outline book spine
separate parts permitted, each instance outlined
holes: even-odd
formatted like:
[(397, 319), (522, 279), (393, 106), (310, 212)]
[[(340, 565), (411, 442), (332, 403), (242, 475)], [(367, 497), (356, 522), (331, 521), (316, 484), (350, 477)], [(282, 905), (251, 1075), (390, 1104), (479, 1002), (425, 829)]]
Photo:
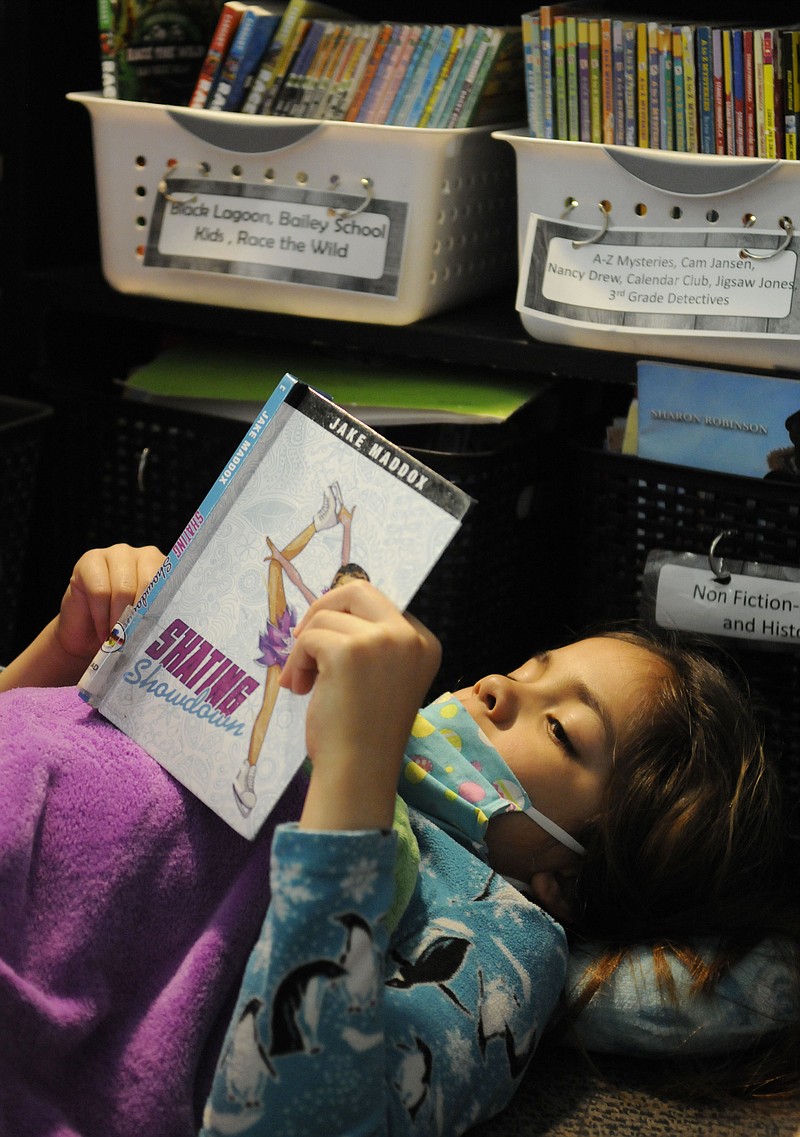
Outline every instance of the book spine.
[(649, 105), (648, 109), (650, 148), (659, 149), (661, 145), (660, 79), (661, 73), (658, 37), (658, 23), (650, 20), (647, 25), (648, 35), (648, 47)]
[(782, 31), (782, 57), (783, 61), (785, 157), (792, 160), (797, 158), (798, 111), (797, 92), (797, 33), (793, 31)]
[(685, 92), (685, 84), (683, 62), (683, 39), (679, 28), (675, 27), (671, 30), (672, 46), (674, 97), (674, 116), (675, 134), (674, 147), (676, 151), (683, 152), (687, 151)]
[(219, 75), (212, 94), (206, 100), (206, 108), (211, 109), (224, 109), (253, 35), (259, 18), (254, 8), (247, 8), (242, 15), (221, 66)]
[(555, 137), (554, 85), (552, 11), (551, 5), (543, 5), (539, 10), (541, 41), (543, 83), (544, 121), (544, 137), (551, 139)]
[(637, 146), (637, 100), (636, 89), (637, 75), (636, 52), (636, 26), (634, 22), (626, 20), (623, 25), (623, 78), (624, 144), (630, 146)]
[(362, 24), (357, 27), (350, 50), (348, 53), (345, 66), (332, 94), (327, 117), (332, 120), (339, 121), (343, 119), (351, 93), (357, 86), (375, 34), (374, 28)]
[(440, 30), (421, 84), (407, 116), (406, 125), (413, 126), (421, 126), (421, 120), (440, 74), (454, 37), (455, 30), (453, 25), (445, 25)]
[(614, 128), (614, 140), (616, 144), (623, 144), (625, 140), (625, 88), (626, 84), (624, 50), (624, 38), (623, 21), (619, 19), (612, 19), (612, 50), (613, 84)]
[(374, 109), (372, 121), (381, 124), (385, 123), (390, 109), (411, 59), (421, 31), (420, 25), (405, 25), (401, 31), (400, 37), (383, 90)]
[(712, 62), (713, 117), (714, 151), (717, 154), (725, 154), (725, 124), (723, 44), (722, 30), (718, 28), (712, 28), (711, 38)]
[(701, 26), (696, 29), (698, 84), (698, 110), (700, 153), (711, 154), (716, 152), (714, 129), (713, 69), (712, 58), (712, 46), (711, 27)]
[(637, 38), (637, 143), (640, 148), (649, 148), (649, 69), (648, 46), (648, 31), (646, 22), (641, 21), (636, 24)]
[(690, 25), (682, 25), (681, 30), (684, 82), (684, 93), (686, 136), (686, 148), (688, 153), (697, 153), (699, 149), (697, 99), (697, 75), (694, 33), (694, 28)]
[(785, 156), (784, 114), (785, 116), (783, 69), (783, 47), (780, 29), (772, 29), (773, 68), (773, 80), (775, 127), (775, 143), (776, 157), (780, 159)]
[(277, 74), (281, 74), (289, 64), (293, 51), (293, 44), (296, 28), (306, 8), (306, 0), (290, 0), (286, 8), (261, 64), (242, 108), (242, 113), (257, 114), (264, 113), (265, 101), (270, 93)]
[(489, 49), (490, 43), (490, 33), (488, 28), (482, 28), (480, 38), (476, 44), (476, 49), (470, 63), (469, 69), (463, 80), (446, 125), (452, 129), (460, 124), (462, 113), (471, 92), (478, 79), (484, 59)]
[(602, 17), (600, 23), (600, 49), (602, 96), (602, 142), (607, 145), (613, 145), (615, 140), (614, 80), (613, 39), (612, 22), (610, 18)]
[(574, 16), (567, 16), (565, 21), (566, 41), (567, 99), (568, 139), (572, 141), (580, 141), (580, 110), (578, 68), (578, 43), (577, 20)]
[(348, 52), (352, 44), (353, 28), (350, 24), (345, 23), (338, 26), (335, 43), (332, 47), (328, 63), (306, 111), (306, 117), (315, 118), (324, 118), (328, 117), (337, 80), (345, 66)]
[(408, 30), (408, 25), (387, 23), (384, 27), (378, 42), (383, 42), (383, 47), (375, 67), (372, 59), (368, 65), (367, 74), (372, 66), (373, 73), (364, 98), (356, 116), (356, 122), (376, 122), (375, 116), (381, 97), (385, 92), (385, 86), (388, 82), (391, 65), (396, 61), (396, 53), (399, 49), (404, 32)]
[(100, 57), (101, 86), (103, 97), (108, 98), (117, 98), (119, 93), (117, 75), (117, 68), (115, 44), (115, 26), (114, 15), (111, 0), (97, 0), (98, 29)]
[(599, 19), (591, 18), (589, 22), (589, 61), (590, 83), (591, 137), (592, 143), (601, 143), (603, 139), (603, 93), (602, 88), (601, 35)]
[(407, 98), (415, 77), (423, 59), (433, 30), (431, 25), (423, 25), (421, 33), (407, 68), (385, 120), (387, 124), (394, 125), (398, 124), (406, 106)]
[(744, 102), (745, 118), (745, 155), (751, 157), (756, 156), (757, 151), (755, 93), (755, 54), (753, 30), (745, 27), (742, 34), (745, 104)]
[(566, 40), (565, 17), (556, 14), (553, 19), (553, 56), (556, 124), (555, 122), (555, 137), (566, 140), (568, 136), (568, 114), (566, 64)]
[(753, 56), (755, 107), (755, 122), (756, 156), (762, 158), (766, 156), (765, 109), (763, 53), (764, 47), (763, 37), (760, 30), (754, 30), (753, 37)]
[(587, 18), (578, 19), (577, 32), (578, 39), (577, 46), (579, 111), (579, 136), (581, 141), (592, 142), (590, 63), (589, 22)]
[(431, 126), (436, 118), (444, 101), (463, 49), (464, 38), (466, 33), (466, 26), (460, 25), (455, 27), (450, 46), (447, 52), (425, 108), (419, 122), (419, 127)]
[(738, 156), (746, 155), (745, 144), (745, 109), (743, 41), (742, 29), (733, 29), (731, 39), (733, 90), (733, 153)]
[(194, 90), (188, 102), (189, 108), (204, 109), (212, 97), (217, 80), (220, 74), (223, 62), (237, 29), (243, 14), (244, 4), (228, 1), (223, 6), (207, 52), (202, 64)]
[(659, 25), (658, 34), (659, 56), (659, 111), (660, 149), (674, 150), (674, 77), (671, 30), (668, 25)]
[(371, 85), (375, 77), (390, 40), (393, 26), (389, 23), (383, 23), (381, 27), (362, 75), (360, 84), (351, 101), (344, 117), (345, 121), (357, 121)]
[(773, 48), (773, 32), (769, 29), (764, 29), (760, 32), (762, 40), (762, 53), (764, 105), (764, 156), (769, 159), (777, 158), (776, 135), (774, 55)]
[(499, 28), (489, 33), (486, 43), (482, 45), (476, 57), (478, 64), (474, 76), (471, 81), (465, 82), (465, 86), (459, 97), (461, 104), (456, 116), (454, 116), (451, 125), (461, 127), (471, 125), (484, 90), (488, 82), (493, 65), (500, 49), (502, 34)]
[(525, 63), (528, 126), (532, 137), (544, 137), (544, 132), (541, 49), (541, 30), (538, 14), (534, 12), (527, 12), (522, 15), (521, 22)]
[(296, 99), (299, 95), (301, 79), (321, 37), (321, 22), (303, 18), (299, 23), (296, 31), (295, 48), (288, 65), (272, 86), (272, 92), (262, 106), (262, 114), (282, 116), (291, 114)]
[(725, 154), (735, 155), (734, 83), (733, 68), (733, 38), (731, 29), (723, 29), (722, 37), (723, 57), (723, 90), (725, 137)]
[[(446, 126), (474, 50), (476, 36), (479, 28), (474, 24), (468, 24), (464, 29), (464, 35), (459, 51), (428, 126), (439, 128)], [(541, 72), (541, 62), (539, 58), (539, 75)], [(542, 113), (541, 104), (538, 111)], [(536, 66), (536, 58), (533, 65)]]

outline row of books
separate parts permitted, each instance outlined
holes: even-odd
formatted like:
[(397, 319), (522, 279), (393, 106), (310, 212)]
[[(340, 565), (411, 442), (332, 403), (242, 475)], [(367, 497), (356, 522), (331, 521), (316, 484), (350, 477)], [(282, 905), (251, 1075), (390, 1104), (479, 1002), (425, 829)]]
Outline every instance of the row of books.
[(282, 11), (230, 0), (224, 4), (188, 105), (197, 108), (388, 125), (448, 128), (523, 122), (525, 117), (522, 27), (464, 24), (363, 23), (312, 0), (290, 0)]
[(521, 15), (525, 56), (528, 124), (532, 136), (698, 153), (769, 158), (796, 158), (800, 97), (799, 66), (800, 31), (788, 26), (764, 27), (692, 23), (676, 25), (654, 19), (642, 20), (589, 13), (582, 5), (548, 5)]

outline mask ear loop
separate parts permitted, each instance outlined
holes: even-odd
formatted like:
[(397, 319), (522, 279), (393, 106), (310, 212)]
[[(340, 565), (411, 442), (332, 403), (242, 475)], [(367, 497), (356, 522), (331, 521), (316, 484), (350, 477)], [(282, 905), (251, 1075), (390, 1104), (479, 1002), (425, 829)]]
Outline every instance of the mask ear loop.
[(583, 856), (586, 852), (585, 848), (567, 832), (532, 806), (524, 809), (525, 814), (537, 823), (543, 829), (559, 842), (577, 854)]

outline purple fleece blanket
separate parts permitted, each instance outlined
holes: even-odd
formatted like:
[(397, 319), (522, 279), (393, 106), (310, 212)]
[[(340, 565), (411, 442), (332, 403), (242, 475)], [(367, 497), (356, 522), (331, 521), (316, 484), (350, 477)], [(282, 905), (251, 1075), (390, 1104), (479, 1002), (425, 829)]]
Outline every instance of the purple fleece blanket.
[(298, 816), (302, 792), (300, 780), (288, 790), (267, 827), (252, 844), (236, 834), (124, 735), (85, 705), (73, 689), (22, 690), (0, 695), (0, 1134), (4, 1137), (186, 1137), (197, 1132), (205, 1093), (243, 969), (267, 908), (269, 851), (274, 823)]

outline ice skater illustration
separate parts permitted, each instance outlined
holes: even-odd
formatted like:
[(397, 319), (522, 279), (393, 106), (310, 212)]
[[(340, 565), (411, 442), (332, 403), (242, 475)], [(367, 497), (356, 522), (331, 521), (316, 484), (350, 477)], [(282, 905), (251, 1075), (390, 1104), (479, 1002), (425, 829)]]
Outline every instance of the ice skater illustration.
[(329, 588), (333, 588), (351, 579), (370, 579), (363, 567), (350, 562), (352, 520), (355, 509), (345, 507), (338, 482), (324, 490), (322, 505), (309, 524), (281, 550), (267, 537), (269, 567), (267, 579), (268, 613), (266, 627), (259, 637), (259, 655), (255, 661), (267, 668), (261, 706), (253, 724), (247, 757), (233, 782), (233, 792), (240, 811), (247, 818), (256, 804), (255, 782), (257, 765), (278, 696), (280, 676), (292, 647), (294, 629), (298, 620), (297, 611), (287, 602), (284, 579), (289, 579), (309, 604), (316, 598), (293, 562), (317, 533), (333, 528), (339, 523), (342, 527), (341, 561)]

